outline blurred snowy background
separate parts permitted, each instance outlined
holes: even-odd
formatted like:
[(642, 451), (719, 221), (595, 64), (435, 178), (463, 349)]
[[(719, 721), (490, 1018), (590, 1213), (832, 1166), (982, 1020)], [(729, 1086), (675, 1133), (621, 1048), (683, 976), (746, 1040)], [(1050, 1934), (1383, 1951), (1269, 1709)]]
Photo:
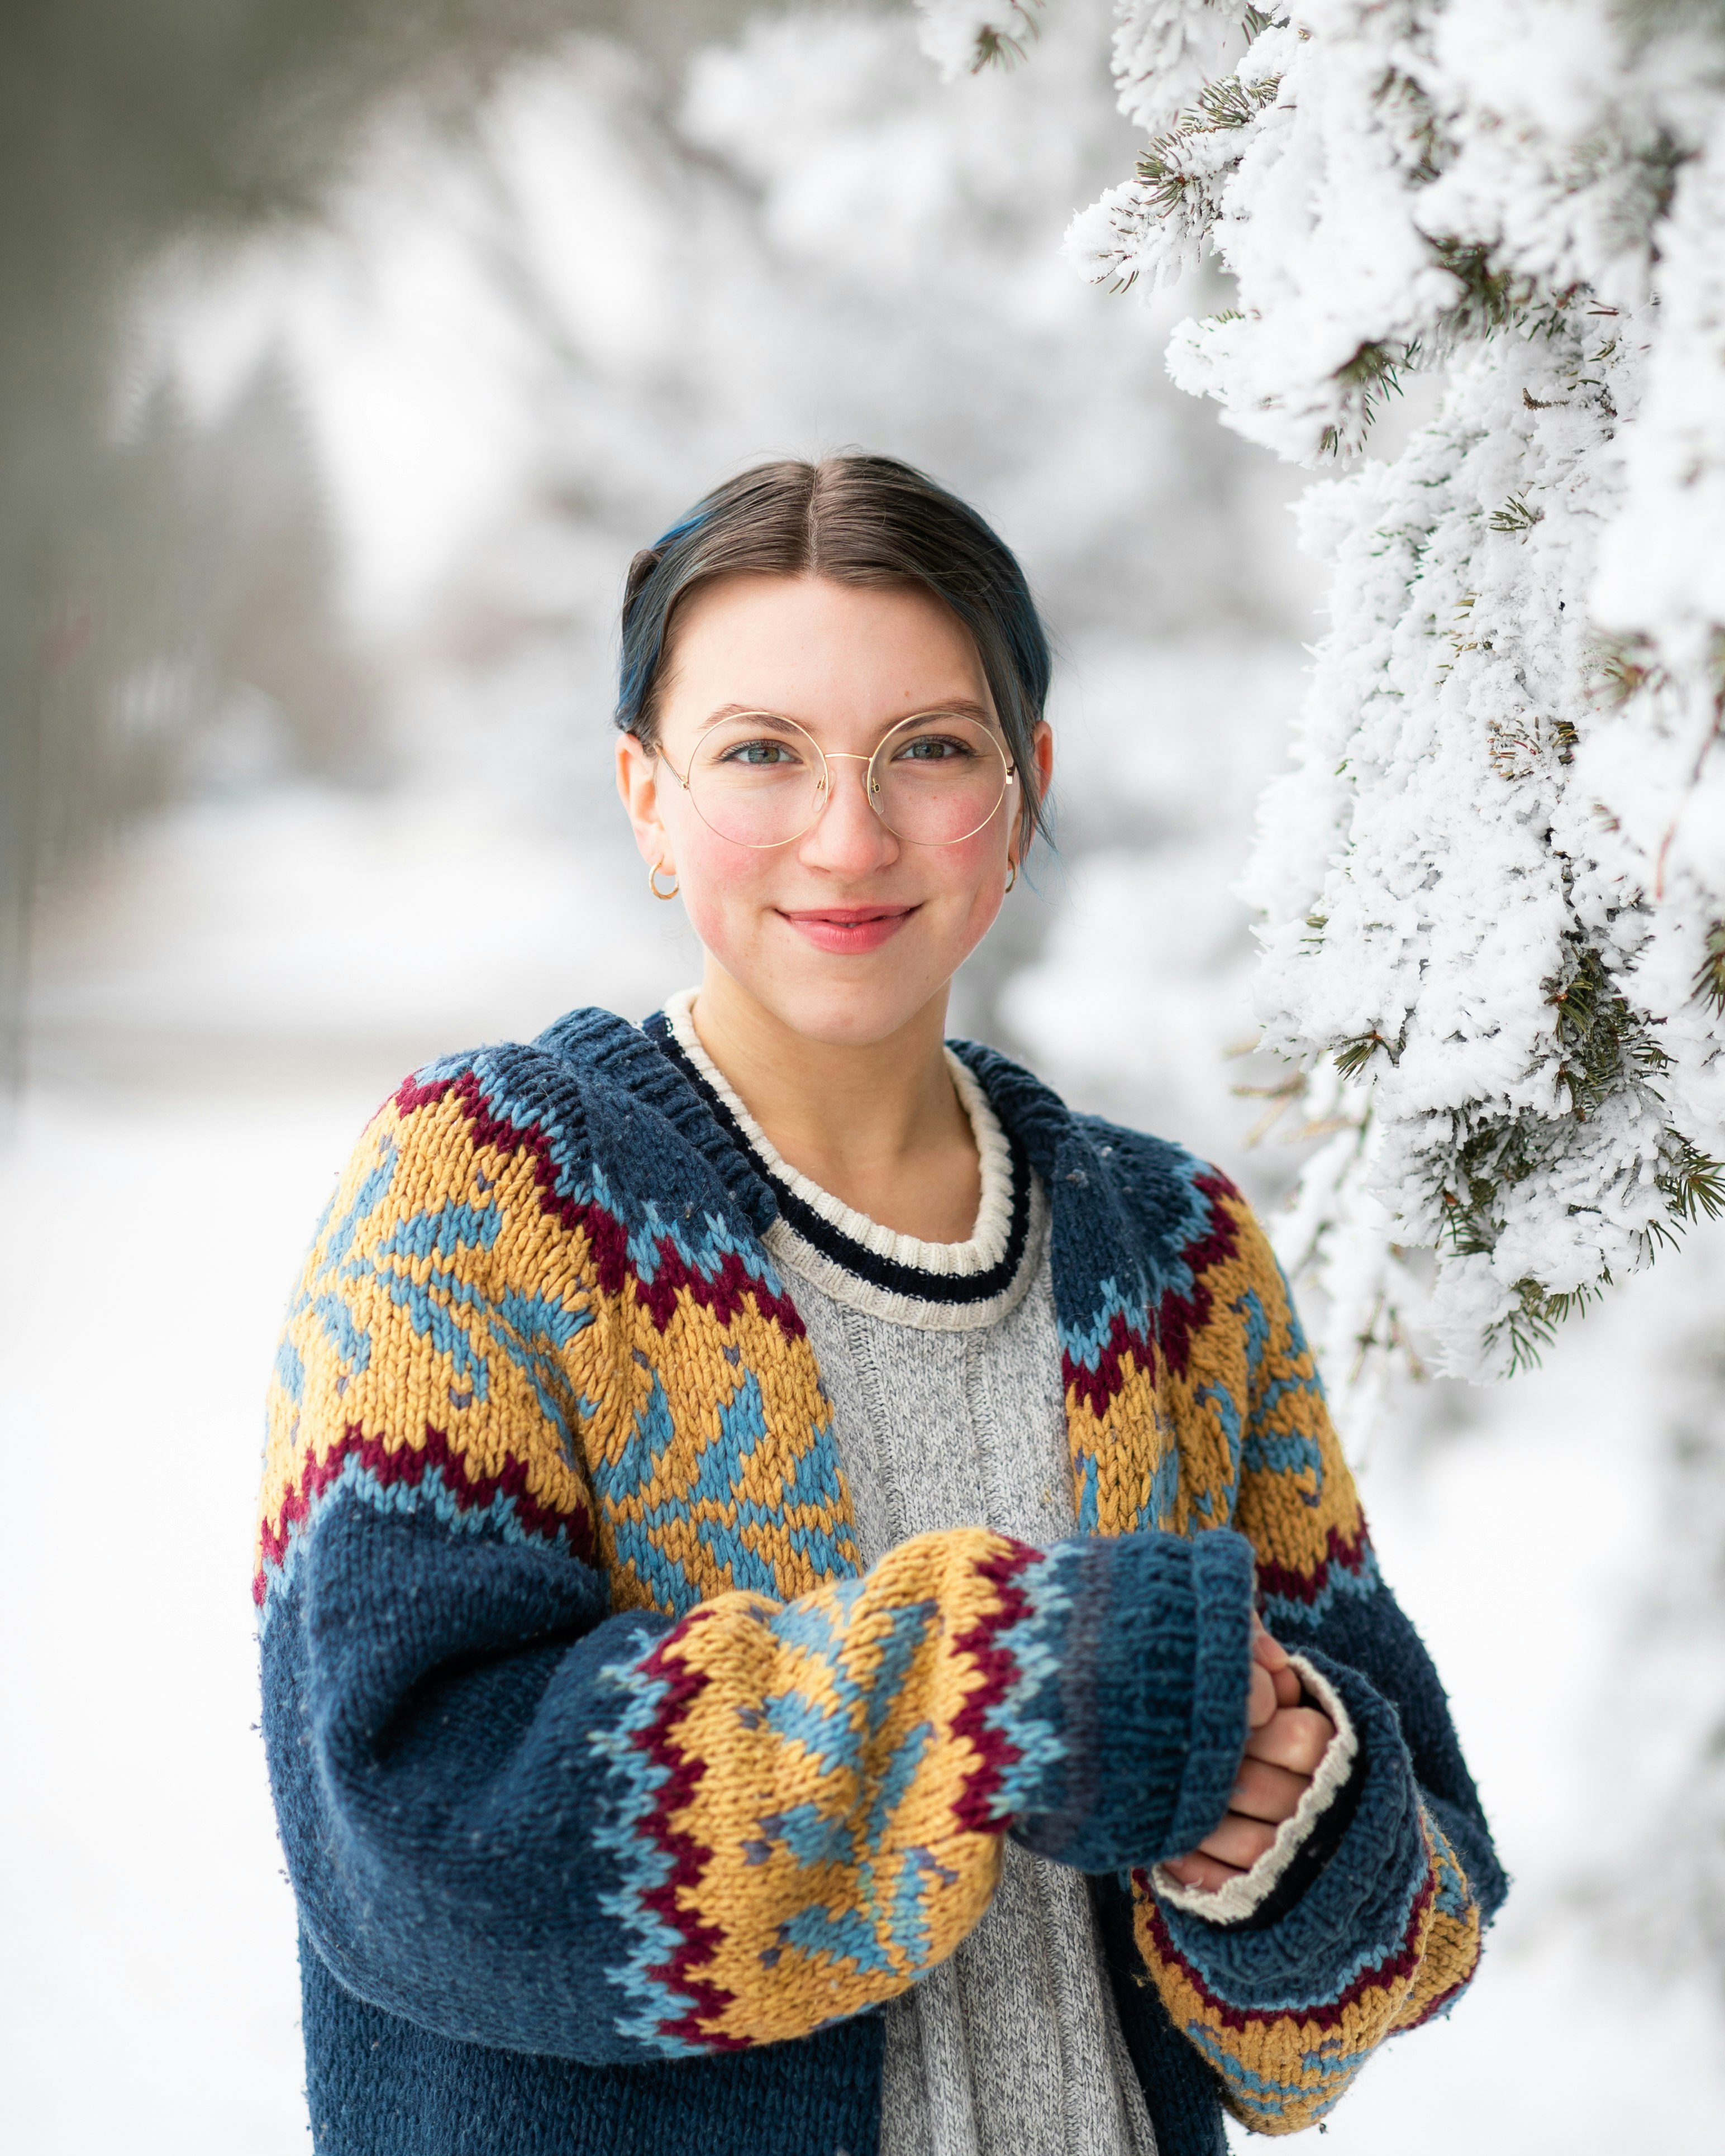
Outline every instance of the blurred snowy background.
[[(1294, 481), (1165, 381), (1163, 313), (1083, 285), (1058, 254), (1064, 223), (1132, 158), (1105, 70), (1106, 0), (1051, 10), (1034, 69), (942, 85), (901, 10), (690, 5), (592, 9), (607, 27), (478, 55), (459, 94), (417, 76), (371, 100), (303, 203), (161, 233), (132, 259), (101, 453), (123, 479), (106, 536), (131, 553), (124, 620), (102, 619), (100, 569), (56, 585), (44, 708), (89, 714), (34, 872), (21, 1078), (0, 1150), (0, 1424), (15, 1471), (0, 1530), (5, 1618), (1, 2137), (23, 2156), (274, 2156), (305, 2147), (292, 1925), (256, 1735), (249, 1557), (263, 1373), (301, 1245), (358, 1126), (408, 1067), (474, 1039), (524, 1034), (588, 1001), (640, 1017), (697, 969), (678, 912), (650, 901), (608, 778), (613, 618), (627, 557), (718, 477), (763, 455), (861, 445), (909, 457), (975, 501), (1021, 552), (1060, 644), (1059, 841), (963, 984), (957, 1024), (1026, 1057), (1072, 1097), (1193, 1142), (1273, 1207), (1303, 1157), (1273, 1116), (1276, 1072), (1250, 1055), (1250, 921), (1235, 895), (1259, 787), (1280, 765), (1318, 595), (1286, 512)], [(1362, 1470), (1385, 1569), (1432, 1644), (1517, 1886), (1476, 1987), (1449, 2021), (1375, 2061), (1328, 2130), (1337, 2152), (1715, 2151), (1725, 2127), (1725, 1235), (1714, 1229), (1568, 1333), (1538, 1372), (1495, 1393), (1434, 1383), (1406, 1394)]]

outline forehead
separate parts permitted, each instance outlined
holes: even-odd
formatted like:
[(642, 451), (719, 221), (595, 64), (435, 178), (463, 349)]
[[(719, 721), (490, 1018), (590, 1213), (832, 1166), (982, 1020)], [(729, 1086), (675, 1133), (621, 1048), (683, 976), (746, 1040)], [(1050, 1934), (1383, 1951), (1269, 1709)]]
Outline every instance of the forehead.
[(725, 578), (692, 593), (675, 623), (660, 702), (665, 726), (698, 724), (724, 706), (762, 708), (836, 724), (875, 721), (944, 702), (970, 702), (992, 708), (978, 654), (966, 629), (939, 599), (915, 585), (843, 585), (819, 578), (743, 574)]

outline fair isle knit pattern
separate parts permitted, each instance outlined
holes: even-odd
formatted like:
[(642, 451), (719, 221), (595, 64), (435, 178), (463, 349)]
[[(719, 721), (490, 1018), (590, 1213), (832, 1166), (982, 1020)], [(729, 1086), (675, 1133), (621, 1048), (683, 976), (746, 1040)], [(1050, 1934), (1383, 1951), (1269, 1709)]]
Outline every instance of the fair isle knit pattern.
[[(1079, 1537), (1046, 1553), (982, 1528), (919, 1537), (864, 1573), (818, 1368), (767, 1237), (784, 1202), (673, 1059), (608, 1014), (575, 1013), (534, 1043), (445, 1060), (411, 1079), (373, 1121), (316, 1236), (275, 1366), (258, 1550), (267, 1745), (300, 1921), (313, 2136), (323, 2156), (472, 2148), (542, 2156), (701, 2147), (705, 2156), (873, 2149), (880, 2107), (880, 2005), (949, 1954), (988, 1906), (1003, 1836), (1128, 1886), (1096, 1889), (1123, 2026), (1165, 2156), (1219, 2148), (1218, 2101), (1270, 2132), (1321, 2118), (1379, 2041), (1444, 2007), (1466, 1980), (1502, 1884), (1430, 1661), (1383, 1586), (1286, 1291), (1248, 1209), (1226, 1182), (1174, 1147), (1080, 1116), (988, 1050), (959, 1053), (1047, 1193)], [(1151, 1867), (1202, 1839), (1224, 1811), (1242, 1747), (1253, 1563), (1266, 1620), (1337, 1689), (1359, 1737), (1360, 1765), (1262, 1909), (1232, 1928), (1158, 1901)]]

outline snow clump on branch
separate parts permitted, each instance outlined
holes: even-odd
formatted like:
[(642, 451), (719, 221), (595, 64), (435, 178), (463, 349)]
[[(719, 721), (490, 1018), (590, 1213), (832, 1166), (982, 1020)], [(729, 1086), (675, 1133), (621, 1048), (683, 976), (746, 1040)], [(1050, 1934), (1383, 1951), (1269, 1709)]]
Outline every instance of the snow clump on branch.
[[(1324, 1359), (1358, 1428), (1415, 1337), (1447, 1373), (1491, 1378), (1534, 1355), (1558, 1322), (1725, 1199), (1725, 10), (1711, 0), (1320, 0), (1271, 10), (1193, 0), (1121, 0), (1113, 56), (1122, 108), (1151, 135), (1132, 176), (1075, 219), (1067, 248), (1086, 276), (1116, 289), (1164, 285), (1212, 255), (1235, 279), (1236, 305), (1174, 330), (1168, 363), (1179, 386), (1221, 403), (1224, 424), (1291, 461), (1345, 469), (1308, 491), (1304, 539), (1332, 568), (1329, 615), (1289, 773), (1265, 798), (1248, 891), (1262, 910), (1264, 1040), (1306, 1071), (1307, 1131), (1328, 1132), (1281, 1236), (1285, 1258), (1322, 1288)], [(1443, 377), (1442, 405), (1391, 461), (1360, 460), (1374, 417), (1415, 372)]]

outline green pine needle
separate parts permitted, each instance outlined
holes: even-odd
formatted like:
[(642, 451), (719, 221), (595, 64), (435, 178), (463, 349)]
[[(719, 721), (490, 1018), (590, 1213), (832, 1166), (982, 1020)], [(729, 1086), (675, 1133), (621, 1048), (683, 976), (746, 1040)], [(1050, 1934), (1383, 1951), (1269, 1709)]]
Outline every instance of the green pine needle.
[(1525, 533), (1543, 520), (1543, 511), (1527, 503), (1524, 494), (1512, 496), (1487, 519), (1488, 527), (1493, 531), (1507, 534)]
[(1708, 929), (1704, 939), (1705, 955), (1694, 978), (1693, 989), (1695, 997), (1710, 1005), (1716, 1016), (1725, 1017), (1725, 923), (1716, 923)]

